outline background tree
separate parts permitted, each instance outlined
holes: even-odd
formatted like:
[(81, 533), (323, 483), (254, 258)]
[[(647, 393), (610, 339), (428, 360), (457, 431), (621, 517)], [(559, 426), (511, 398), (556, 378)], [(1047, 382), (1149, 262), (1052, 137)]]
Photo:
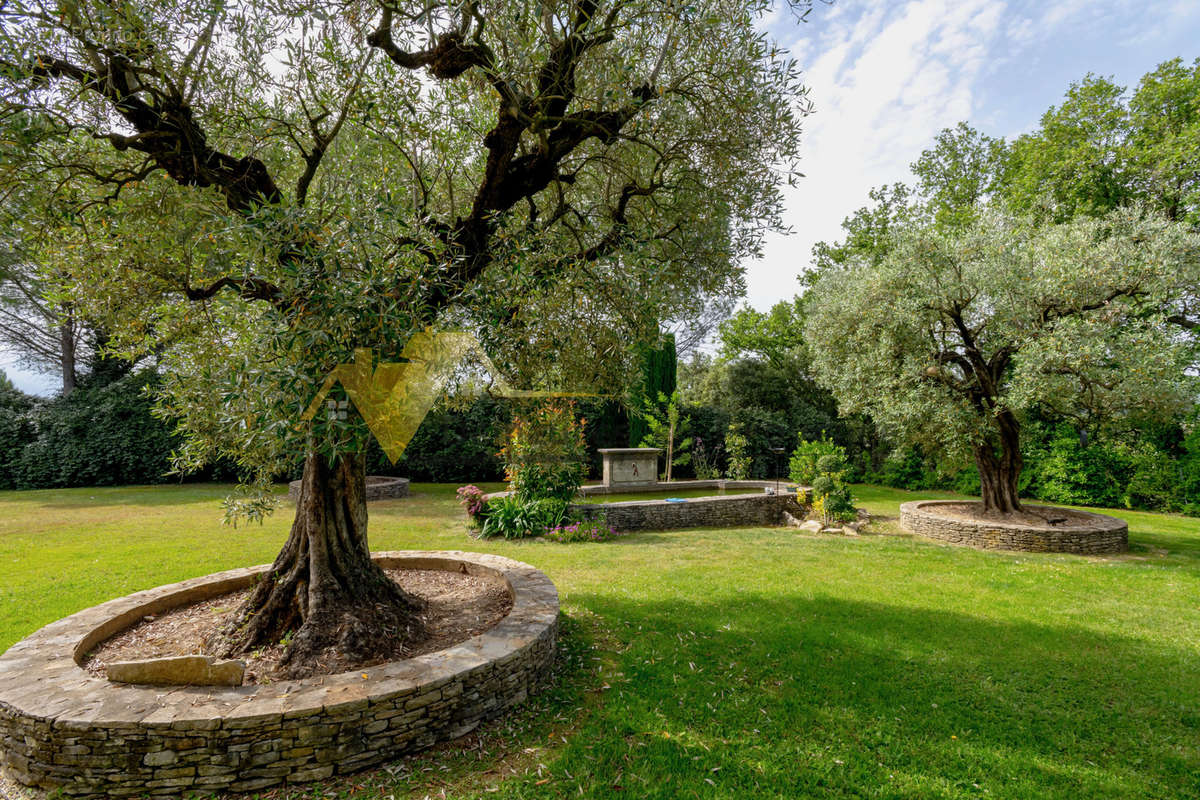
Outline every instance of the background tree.
[(657, 403), (645, 407), (641, 414), (648, 431), (638, 446), (661, 449), (664, 457), (664, 479), (669, 483), (673, 478), (675, 466), (685, 466), (690, 463), (692, 458), (691, 449), (694, 440), (687, 436), (690, 426), (690, 418), (681, 412), (681, 402), (678, 392), (674, 392), (669, 396), (660, 393)]
[[(58, 210), (53, 202), (53, 193), (41, 182), (14, 181), (9, 183), (0, 197), (0, 347), (13, 353), (22, 365), (43, 372), (59, 373), (62, 395), (70, 394), (77, 382), (80, 361), (89, 355), (83, 323), (64, 288), (66, 277), (57, 266), (42, 259), (47, 238), (58, 234)], [(21, 115), (0, 119), (0, 137), (6, 142), (28, 141), (29, 120)], [(22, 148), (0, 146), (0, 175), (21, 170)]]
[(1177, 411), (1194, 401), (1196, 384), (1186, 373), (1191, 354), (1162, 316), (1181, 274), (1196, 276), (1200, 239), (1186, 229), (1135, 210), (1118, 210), (1100, 219), (1082, 218), (1061, 225), (1038, 227), (992, 209), (966, 228), (948, 231), (932, 226), (913, 226), (898, 233), (890, 253), (877, 263), (865, 260), (817, 283), (805, 333), (818, 379), (834, 392), (844, 413), (865, 412), (897, 437), (958, 458), (970, 456), (979, 470), (984, 513), (1010, 515), (1021, 511), (1018, 483), (1023, 464), (1021, 438), (1023, 416), (1031, 407), (1050, 408), (1060, 415), (1082, 417), (1122, 415), (1154, 409)]
[[(214, 647), (231, 654), (291, 636), (282, 663), (297, 676), (321, 663), (376, 657), (418, 630), (418, 603), (398, 589), (368, 558), (363, 458), (368, 432), (357, 414), (322, 416), (298, 427), (299, 414), (332, 368), (366, 347), (381, 361), (396, 361), (410, 335), (431, 325), (472, 328), (495, 353), (498, 364), (533, 382), (589, 388), (611, 377), (608, 356), (648, 319), (665, 319), (664, 303), (725, 288), (779, 217), (779, 185), (792, 177), (804, 94), (795, 67), (755, 26), (768, 3), (712, 0), (685, 4), (628, 0), (477, 0), (458, 2), (260, 0), (241, 4), (88, 0), (59, 4), (25, 0), (0, 5), (0, 89), (9, 110), (31, 117), (39, 128), (6, 181), (62, 182), (89, 199), (87, 213), (64, 219), (61, 257), (72, 260), (72, 294), (113, 336), (112, 347), (127, 354), (162, 353), (164, 407), (187, 437), (180, 462), (187, 467), (223, 454), (264, 481), (281, 465), (304, 459), (303, 483), (292, 532), (272, 568)], [(261, 496), (233, 509), (265, 514)]]

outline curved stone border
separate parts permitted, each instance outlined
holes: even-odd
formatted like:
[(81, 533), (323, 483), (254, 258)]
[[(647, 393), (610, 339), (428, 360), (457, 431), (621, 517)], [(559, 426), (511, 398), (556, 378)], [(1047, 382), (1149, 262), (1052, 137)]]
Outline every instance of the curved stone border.
[[(388, 476), (367, 476), (365, 490), (366, 499), (368, 502), (377, 500), (403, 498), (409, 495), (410, 479)], [(288, 497), (293, 502), (298, 501), (302, 481), (296, 480), (289, 483)]]
[(42, 628), (0, 655), (0, 764), (19, 782), (48, 789), (60, 787), (67, 795), (121, 797), (201, 791), (250, 791), (281, 784), (317, 780), (377, 765), (402, 754), (462, 735), (521, 701), (547, 677), (553, 664), (559, 606), (556, 588), (542, 572), (526, 564), (498, 556), (450, 551), (398, 551), (372, 554), (381, 566), (444, 570), (503, 577), (514, 596), (511, 612), (491, 629), (451, 648), (411, 659), (328, 676), (241, 687), (150, 687), (113, 684), (91, 676), (78, 665), (94, 645), (146, 616), (246, 587), (270, 568), (266, 565), (232, 570), (140, 592), (77, 613)]
[(997, 549), (1030, 552), (1060, 552), (1093, 555), (1125, 552), (1128, 548), (1128, 527), (1125, 521), (1111, 516), (1072, 510), (1072, 514), (1085, 514), (1092, 523), (1089, 527), (1058, 528), (1051, 526), (1034, 526), (994, 521), (974, 521), (954, 518), (938, 514), (935, 508), (946, 505), (961, 505), (963, 501), (913, 501), (900, 505), (900, 524), (911, 532), (942, 541), (984, 549)]

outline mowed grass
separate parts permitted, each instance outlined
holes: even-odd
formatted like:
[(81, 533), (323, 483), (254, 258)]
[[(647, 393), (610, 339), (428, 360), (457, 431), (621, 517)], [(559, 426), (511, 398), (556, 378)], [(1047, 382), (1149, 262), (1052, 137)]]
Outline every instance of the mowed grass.
[[(458, 549), (500, 553), (538, 566), (556, 582), (563, 602), (565, 667), (558, 688), (469, 740), (398, 762), (386, 770), (263, 796), (373, 798), (405, 797), (936, 798), (1200, 798), (1200, 520), (1115, 510), (1130, 524), (1131, 553), (1111, 558), (981, 552), (902, 535), (894, 521), (900, 501), (949, 495), (856, 487), (858, 502), (876, 516), (870, 534), (855, 538), (798, 533), (791, 529), (700, 530), (635, 534), (607, 544), (507, 543), (469, 540), (451, 486), (415, 485), (412, 498), (371, 504), (372, 549)], [(269, 562), (287, 534), (290, 505), (262, 527), (222, 528), (219, 504), (227, 486), (186, 486), (0, 493), (0, 649), (64, 614), (135, 590), (240, 565)]]

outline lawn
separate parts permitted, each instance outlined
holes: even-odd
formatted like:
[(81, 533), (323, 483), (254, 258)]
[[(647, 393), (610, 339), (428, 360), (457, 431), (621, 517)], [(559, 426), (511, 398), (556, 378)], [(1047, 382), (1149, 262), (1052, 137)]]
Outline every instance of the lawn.
[[(516, 715), (456, 745), (400, 761), (390, 769), (273, 797), (533, 797), (1200, 798), (1200, 520), (1116, 510), (1130, 525), (1131, 553), (1119, 557), (1007, 554), (949, 547), (902, 535), (894, 521), (900, 501), (941, 495), (856, 486), (858, 501), (876, 516), (875, 534), (855, 538), (799, 533), (792, 529), (701, 530), (635, 534), (604, 545), (469, 541), (450, 486), (416, 485), (411, 498), (371, 504), (372, 549), (441, 548), (495, 552), (537, 565), (559, 586), (564, 610), (564, 669), (559, 686)], [(287, 510), (261, 527), (222, 528), (219, 505), (225, 486), (184, 486), (0, 493), (0, 649), (64, 614), (134, 590), (272, 558), (288, 530)]]

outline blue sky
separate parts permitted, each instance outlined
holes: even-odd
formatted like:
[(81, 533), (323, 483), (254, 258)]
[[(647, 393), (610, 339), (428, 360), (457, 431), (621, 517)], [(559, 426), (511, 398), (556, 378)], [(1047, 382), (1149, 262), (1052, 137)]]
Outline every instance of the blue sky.
[[(796, 234), (770, 238), (764, 259), (747, 264), (748, 302), (760, 310), (794, 295), (814, 242), (840, 238), (840, 221), (865, 202), (869, 188), (907, 178), (909, 165), (939, 130), (964, 119), (989, 135), (1011, 137), (1035, 128), (1043, 111), (1060, 100), (1070, 83), (1093, 71), (1131, 87), (1160, 62), (1178, 56), (1190, 61), (1200, 55), (1200, 0), (838, 0), (831, 4), (817, 0), (807, 23), (799, 26), (787, 11), (778, 10), (769, 28), (802, 65), (816, 110), (806, 123), (803, 169), (808, 177), (787, 194), (786, 220)], [(14, 368), (12, 358), (0, 353), (0, 365), (22, 389), (46, 394), (54, 390), (55, 380)]]
[(1095, 72), (1133, 89), (1143, 74), (1172, 57), (1182, 57), (1189, 62), (1200, 56), (1200, 0), (902, 0), (837, 0), (832, 4), (816, 0), (808, 22), (800, 26), (780, 11), (769, 30), (792, 51), (804, 71), (816, 112), (807, 119), (803, 148), (805, 179), (787, 195), (786, 220), (796, 235), (771, 237), (763, 260), (747, 264), (748, 303), (762, 310), (797, 293), (796, 275), (806, 268), (813, 243), (841, 238), (840, 221), (866, 203), (870, 187), (908, 179), (908, 167), (941, 129), (964, 120), (991, 136), (1010, 138), (1036, 128), (1043, 112), (1060, 101), (1071, 83)]

